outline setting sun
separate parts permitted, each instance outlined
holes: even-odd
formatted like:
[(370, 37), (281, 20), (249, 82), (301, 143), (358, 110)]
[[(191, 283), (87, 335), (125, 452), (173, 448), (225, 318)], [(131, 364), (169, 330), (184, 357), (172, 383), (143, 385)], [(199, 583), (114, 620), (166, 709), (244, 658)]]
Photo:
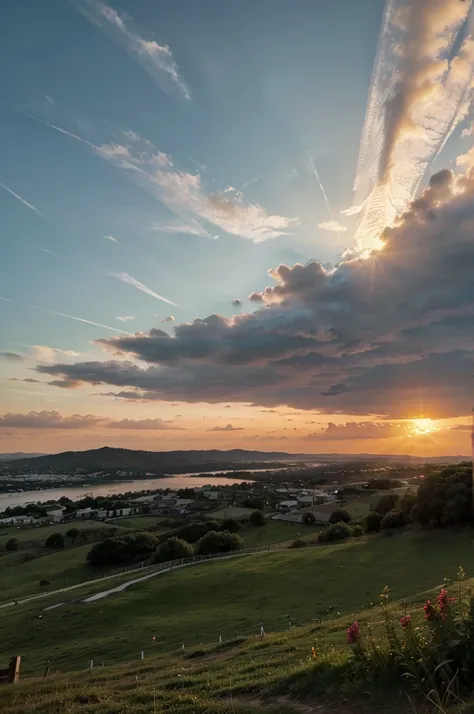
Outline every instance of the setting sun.
[(420, 418), (412, 420), (412, 424), (413, 430), (414, 435), (420, 436), (432, 434), (434, 432), (438, 430), (434, 425), (431, 419)]

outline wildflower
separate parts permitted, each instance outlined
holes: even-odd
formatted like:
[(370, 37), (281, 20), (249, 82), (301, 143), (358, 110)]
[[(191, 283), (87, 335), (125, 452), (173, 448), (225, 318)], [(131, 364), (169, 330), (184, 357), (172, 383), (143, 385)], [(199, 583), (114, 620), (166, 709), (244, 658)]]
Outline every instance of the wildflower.
[(424, 619), (428, 621), (432, 621), (436, 619), (437, 612), (436, 611), (435, 607), (432, 605), (430, 600), (428, 600), (424, 606), (423, 608), (425, 613)]
[(317, 652), (314, 646), (311, 649), (311, 658), (314, 660), (316, 660), (318, 656)]
[(348, 644), (354, 644), (358, 641), (359, 635), (359, 626), (357, 622), (355, 620), (347, 631), (347, 638)]
[(403, 629), (407, 629), (411, 624), (411, 616), (409, 615), (407, 615), (400, 618), (400, 622), (401, 626)]
[(441, 619), (445, 620), (448, 612), (449, 605), (456, 599), (452, 597), (448, 597), (448, 591), (443, 587), (437, 597), (437, 603), (439, 608)]

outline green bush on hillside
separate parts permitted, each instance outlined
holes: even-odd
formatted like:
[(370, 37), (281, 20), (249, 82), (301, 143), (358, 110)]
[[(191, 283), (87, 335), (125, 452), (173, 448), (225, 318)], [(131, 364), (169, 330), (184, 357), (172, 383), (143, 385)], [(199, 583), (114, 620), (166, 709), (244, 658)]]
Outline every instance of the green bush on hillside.
[(223, 531), (224, 532), (208, 531), (197, 543), (195, 547), (195, 553), (198, 555), (214, 554), (218, 553), (235, 551), (243, 548), (244, 544), (243, 540), (238, 535)]
[(396, 507), (399, 501), (399, 497), (395, 494), (390, 493), (382, 496), (378, 501), (374, 509), (378, 513), (379, 513), (383, 516)]
[(86, 558), (89, 565), (94, 566), (99, 566), (116, 565), (136, 562), (147, 559), (155, 550), (159, 542), (158, 538), (150, 532), (138, 532), (123, 536), (107, 538), (95, 544), (88, 553)]
[(45, 543), (45, 547), (51, 549), (61, 549), (65, 547), (65, 539), (63, 534), (59, 532), (50, 535), (47, 539)]
[(21, 545), (18, 539), (14, 538), (10, 538), (6, 543), (5, 546), (6, 550), (11, 552), (16, 551), (20, 549)]
[(242, 526), (240, 522), (233, 518), (227, 518), (222, 521), (221, 530), (230, 532), (231, 533), (236, 533), (242, 530)]
[(318, 535), (318, 542), (322, 543), (331, 542), (342, 540), (349, 538), (353, 535), (353, 531), (351, 527), (342, 521), (333, 524), (321, 531)]
[(302, 518), (302, 520), (303, 524), (308, 525), (314, 525), (316, 520), (314, 514), (310, 511), (303, 513)]
[(379, 532), (381, 527), (381, 523), (383, 516), (379, 513), (375, 511), (371, 511), (364, 520), (365, 529), (367, 533), (372, 533)]
[(249, 524), (252, 526), (263, 526), (266, 524), (266, 520), (264, 515), (262, 511), (260, 510), (254, 510), (249, 516)]
[(417, 494), (417, 502), (411, 510), (411, 519), (423, 525), (441, 526), (467, 522), (472, 518), (472, 466), (466, 463), (462, 463), (445, 469), (437, 473), (430, 474), (419, 487)]
[(329, 523), (334, 524), (342, 522), (345, 523), (350, 523), (351, 517), (349, 513), (343, 509), (337, 509), (332, 512), (329, 518)]
[(157, 547), (151, 558), (151, 562), (154, 564), (187, 558), (193, 556), (193, 548), (190, 544), (183, 540), (173, 536)]
[(387, 530), (403, 527), (405, 524), (405, 520), (403, 514), (400, 510), (395, 509), (385, 514), (381, 522), (381, 530)]

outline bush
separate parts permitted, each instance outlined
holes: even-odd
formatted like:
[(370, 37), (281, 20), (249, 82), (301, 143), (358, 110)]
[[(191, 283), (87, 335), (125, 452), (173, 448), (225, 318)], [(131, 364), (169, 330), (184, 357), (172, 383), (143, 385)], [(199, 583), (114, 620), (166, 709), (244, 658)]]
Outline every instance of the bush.
[(221, 529), (229, 532), (230, 533), (236, 533), (242, 530), (242, 526), (240, 522), (233, 518), (228, 518), (223, 520), (221, 525)]
[(201, 555), (235, 551), (243, 548), (244, 544), (242, 539), (236, 534), (232, 534), (225, 531), (218, 532), (214, 531), (208, 531), (197, 543), (195, 547), (196, 554)]
[(65, 539), (63, 533), (57, 532), (59, 533), (54, 533), (50, 535), (47, 539), (45, 543), (45, 547), (51, 549), (61, 549), (65, 547)]
[(50, 582), (46, 579), (41, 579), (39, 583), (40, 588), (44, 588), (49, 586), (50, 584)]
[(37, 558), (37, 554), (31, 551), (24, 551), (22, 554), (22, 562), (29, 562)]
[(251, 509), (264, 511), (263, 510), (265, 506), (265, 503), (263, 499), (258, 497), (249, 497), (243, 502), (243, 506)]
[(353, 532), (352, 528), (342, 521), (337, 523), (333, 524), (321, 531), (318, 536), (318, 542), (332, 542), (346, 539), (352, 536)]
[(353, 537), (357, 537), (356, 538), (360, 537), (364, 535), (364, 530), (362, 526), (358, 524), (352, 527), (353, 534)]
[(381, 527), (381, 523), (383, 516), (379, 513), (375, 511), (371, 511), (366, 517), (364, 521), (366, 533), (372, 533), (379, 532)]
[(429, 475), (420, 486), (417, 493), (417, 502), (410, 512), (411, 518), (424, 525), (440, 526), (466, 522), (470, 521), (472, 506), (472, 465), (462, 463)]
[(396, 507), (399, 501), (399, 497), (395, 494), (386, 494), (381, 497), (378, 501), (376, 505), (374, 510), (379, 513), (383, 516)]
[(102, 566), (123, 564), (135, 562), (139, 562), (146, 559), (153, 553), (160, 542), (156, 536), (148, 532), (139, 532), (118, 537), (106, 538), (93, 546), (87, 555), (87, 562), (93, 566)]
[(316, 520), (314, 514), (311, 512), (304, 512), (302, 516), (302, 520), (303, 524), (308, 525), (314, 525)]
[(293, 549), (293, 548), (297, 549), (298, 548), (306, 547), (308, 545), (307, 544), (304, 540), (300, 539), (296, 539), (296, 540), (292, 542), (292, 543), (289, 547)]
[(73, 543), (75, 543), (78, 537), (80, 532), (78, 528), (72, 527), (66, 533), (66, 537), (70, 539)]
[(19, 550), (21, 546), (20, 542), (15, 538), (11, 538), (6, 542), (5, 546), (6, 550), (11, 552)]
[(152, 563), (158, 563), (171, 561), (191, 557), (193, 554), (193, 547), (184, 540), (174, 537), (169, 538), (163, 543), (159, 545), (153, 554), (151, 560)]
[(266, 522), (265, 516), (261, 510), (254, 510), (249, 516), (249, 524), (252, 526), (264, 526)]
[(348, 512), (342, 509), (337, 509), (330, 514), (329, 521), (330, 524), (334, 524), (342, 522), (345, 523), (350, 523), (351, 517)]
[(383, 518), (381, 522), (381, 530), (387, 530), (403, 527), (405, 525), (405, 521), (402, 512), (398, 510), (393, 510), (386, 514)]

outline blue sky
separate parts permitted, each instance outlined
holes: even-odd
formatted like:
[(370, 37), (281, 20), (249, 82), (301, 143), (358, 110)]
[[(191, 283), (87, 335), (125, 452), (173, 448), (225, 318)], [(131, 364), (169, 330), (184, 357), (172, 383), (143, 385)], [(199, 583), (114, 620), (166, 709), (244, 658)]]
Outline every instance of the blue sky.
[[(111, 359), (109, 345), (94, 340), (158, 328), (173, 336), (177, 325), (215, 314), (227, 317), (250, 314), (258, 307), (247, 298), (273, 283), (267, 272), (280, 264), (337, 263), (353, 242), (359, 218), (340, 214), (353, 204), (353, 186), (383, 11), (381, 0), (268, 0), (229, 2), (218, 0), (41, 0), (6, 1), (0, 7), (0, 64), (9, 69), (0, 75), (0, 356), (1, 385), (7, 412), (50, 410), (102, 414), (172, 417), (170, 402), (186, 402), (181, 391), (155, 405), (99, 396), (106, 391), (97, 381), (85, 389), (66, 390), (37, 379), (36, 366), (62, 361)], [(459, 133), (433, 162), (436, 147), (418, 148), (419, 161), (430, 152), (430, 170), (453, 166), (460, 147)], [(221, 402), (250, 402), (229, 392)], [(259, 406), (274, 406), (267, 394), (256, 401)], [(126, 358), (144, 366), (140, 354), (133, 352)], [(225, 414), (201, 405), (220, 420)], [(282, 396), (282, 404), (292, 404), (291, 398)], [(255, 419), (251, 410), (240, 417)]]

